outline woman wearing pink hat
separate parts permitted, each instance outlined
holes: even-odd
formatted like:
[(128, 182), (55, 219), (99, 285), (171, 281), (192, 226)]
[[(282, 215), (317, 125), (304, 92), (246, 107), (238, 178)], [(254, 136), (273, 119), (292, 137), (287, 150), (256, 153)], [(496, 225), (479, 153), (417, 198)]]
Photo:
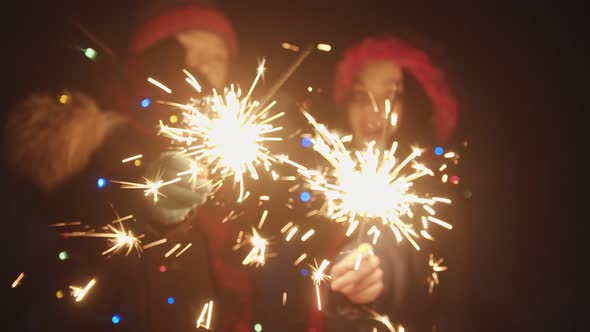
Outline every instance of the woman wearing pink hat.
[[(433, 63), (427, 54), (395, 36), (375, 38), (366, 38), (347, 49), (337, 65), (333, 88), (333, 102), (343, 112), (356, 144), (361, 146), (372, 141), (389, 146), (394, 138), (399, 139), (409, 113), (418, 110), (407, 109), (404, 101), (408, 76), (418, 83), (431, 104), (432, 112), (431, 122), (419, 124), (433, 133), (427, 137), (403, 137), (411, 139), (410, 143), (432, 140), (438, 143), (447, 142), (452, 136), (458, 121), (458, 105), (447, 84), (445, 73)], [(377, 323), (368, 321), (367, 308), (389, 316), (392, 322), (401, 324), (413, 331), (430, 330), (434, 321), (429, 317), (426, 278), (427, 261), (407, 243), (396, 244), (394, 240), (383, 235), (373, 248), (374, 255), (369, 255), (357, 272), (354, 268), (357, 256), (354, 243), (349, 243), (340, 248), (330, 271), (332, 278), (330, 286), (328, 320), (323, 323), (328, 331), (370, 331)], [(386, 119), (385, 110), (386, 99), (391, 103), (391, 115)], [(319, 326), (321, 318), (314, 323)]]

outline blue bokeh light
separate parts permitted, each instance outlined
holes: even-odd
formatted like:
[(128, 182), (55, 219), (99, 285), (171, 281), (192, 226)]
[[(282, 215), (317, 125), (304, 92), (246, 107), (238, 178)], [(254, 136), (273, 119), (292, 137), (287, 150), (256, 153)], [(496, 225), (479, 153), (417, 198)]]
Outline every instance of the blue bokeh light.
[(434, 153), (439, 156), (443, 154), (444, 153), (444, 149), (441, 147), (439, 146), (434, 149)]
[(174, 304), (175, 302), (175, 301), (174, 297), (168, 297), (167, 302), (169, 304)]
[(303, 268), (300, 271), (300, 275), (303, 277), (307, 277), (309, 273), (309, 271), (307, 269)]
[(311, 147), (312, 143), (311, 139), (308, 137), (304, 137), (301, 139), (301, 143), (304, 148), (308, 148)]
[(97, 181), (97, 187), (100, 188), (104, 188), (106, 186), (107, 182), (104, 178), (99, 178)]
[(151, 100), (149, 98), (145, 98), (143, 99), (142, 99), (140, 104), (142, 108), (146, 108), (150, 106), (151, 104)]
[(116, 314), (112, 316), (111, 320), (113, 324), (118, 324), (121, 320), (120, 316)]
[(303, 202), (308, 202), (311, 198), (311, 194), (307, 191), (302, 191), (300, 195), (300, 200)]

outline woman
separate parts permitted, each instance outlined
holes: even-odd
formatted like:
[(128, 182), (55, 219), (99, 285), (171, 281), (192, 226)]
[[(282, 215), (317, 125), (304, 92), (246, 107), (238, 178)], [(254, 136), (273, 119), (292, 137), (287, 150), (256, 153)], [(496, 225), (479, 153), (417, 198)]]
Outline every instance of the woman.
[[(444, 72), (433, 64), (427, 54), (395, 36), (375, 38), (368, 37), (347, 49), (337, 66), (333, 89), (333, 99), (336, 106), (344, 113), (356, 145), (361, 148), (373, 140), (381, 147), (389, 147), (393, 140), (411, 139), (410, 144), (418, 141), (423, 144), (432, 142), (445, 143), (451, 138), (457, 124), (458, 106), (447, 84)], [(427, 303), (425, 282), (426, 274), (423, 270), (427, 267), (425, 258), (420, 263), (416, 252), (405, 242), (398, 244), (389, 236), (381, 236), (377, 244), (357, 272), (354, 268), (358, 250), (354, 243), (346, 244), (339, 255), (334, 261), (330, 272), (332, 277), (330, 298), (332, 315), (328, 322), (328, 330), (370, 330), (376, 324), (365, 321), (366, 307), (388, 316), (394, 322), (398, 322), (415, 331), (430, 330), (431, 319), (426, 316)], [(406, 108), (409, 77), (418, 83), (430, 101), (433, 120), (410, 127), (411, 131), (405, 130), (407, 119), (416, 118), (413, 113), (419, 110)], [(386, 115), (386, 101), (391, 104), (391, 113)]]
[[(218, 301), (216, 289), (227, 289), (223, 299), (243, 297), (247, 300), (248, 278), (228, 267), (217, 247), (231, 247), (229, 227), (220, 231), (218, 220), (199, 218), (197, 224), (190, 213), (206, 202), (210, 187), (200, 178), (195, 190), (184, 182), (168, 186), (161, 191), (166, 195), (156, 206), (139, 191), (122, 190), (108, 180), (141, 182), (141, 174), (151, 179), (163, 168), (166, 179), (191, 167), (188, 160), (166, 151), (167, 142), (156, 136), (157, 119), (168, 119), (172, 112), (150, 100), (171, 98), (145, 81), (151, 75), (175, 90), (175, 98), (186, 98), (190, 92), (184, 90), (182, 68), (191, 71), (203, 86), (222, 88), (228, 80), (230, 65), (237, 58), (237, 41), (234, 29), (228, 18), (217, 9), (195, 1), (173, 2), (168, 1), (147, 9), (132, 38), (124, 72), (124, 82), (115, 82), (107, 88), (114, 91), (118, 111), (104, 111), (93, 99), (73, 89), (60, 95), (36, 94), (19, 103), (7, 121), (3, 139), (10, 172), (39, 193), (37, 201), (32, 205), (42, 227), (35, 226), (35, 235), (47, 238), (45, 249), (36, 238), (30, 244), (34, 263), (27, 268), (27, 282), (23, 287), (32, 301), (29, 305), (28, 329), (33, 331), (46, 329), (104, 331), (116, 323), (119, 329), (132, 331), (195, 330), (195, 316), (209, 299)], [(47, 229), (45, 225), (61, 221), (79, 221), (97, 230), (115, 218), (114, 210), (122, 216), (133, 214), (137, 221), (124, 224), (136, 234), (144, 234), (143, 244), (166, 237), (169, 243), (145, 251), (141, 260), (116, 254), (108, 260), (99, 254), (105, 249), (105, 242), (89, 239), (61, 239), (54, 235), (71, 230), (67, 228)], [(220, 325), (225, 329), (244, 331), (249, 312), (228, 311)], [(75, 303), (69, 295), (69, 285), (83, 285), (95, 277), (96, 284), (82, 303)], [(181, 256), (164, 259), (164, 253), (177, 243), (192, 243), (193, 247)], [(143, 153), (140, 163), (121, 163), (122, 159)], [(228, 275), (241, 279), (231, 287), (225, 287)], [(46, 251), (52, 258), (39, 265)]]

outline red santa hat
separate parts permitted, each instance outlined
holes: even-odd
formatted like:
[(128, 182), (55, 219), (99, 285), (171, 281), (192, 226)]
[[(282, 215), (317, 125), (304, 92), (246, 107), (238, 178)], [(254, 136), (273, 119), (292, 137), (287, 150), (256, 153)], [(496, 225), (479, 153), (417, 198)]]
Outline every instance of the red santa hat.
[(431, 101), (437, 138), (442, 141), (447, 140), (455, 130), (458, 119), (458, 105), (448, 86), (444, 71), (434, 65), (426, 54), (422, 51), (409, 45), (405, 42), (395, 37), (387, 37), (383, 38), (367, 38), (346, 50), (343, 57), (337, 66), (333, 90), (333, 99), (336, 105), (341, 106), (351, 91), (354, 80), (366, 64), (374, 61), (389, 60), (395, 63), (408, 72), (418, 81)]
[(156, 15), (145, 21), (136, 31), (131, 42), (130, 47), (131, 54), (138, 55), (150, 47), (165, 39), (187, 30), (204, 30), (212, 32), (220, 36), (226, 41), (231, 55), (234, 59), (237, 57), (238, 49), (237, 37), (233, 26), (230, 20), (221, 12), (213, 8), (197, 4), (183, 4), (165, 9), (161, 11)]

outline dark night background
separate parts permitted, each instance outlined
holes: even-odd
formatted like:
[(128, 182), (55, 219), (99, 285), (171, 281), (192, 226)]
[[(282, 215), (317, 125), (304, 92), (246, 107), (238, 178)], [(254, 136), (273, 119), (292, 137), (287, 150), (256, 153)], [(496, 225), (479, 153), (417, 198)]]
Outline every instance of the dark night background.
[[(224, 1), (221, 6), (233, 20), (238, 32), (241, 52), (240, 69), (252, 72), (258, 56), (267, 56), (268, 82), (277, 77), (295, 56), (279, 47), (284, 40), (299, 45), (323, 41), (332, 45), (333, 52), (314, 54), (292, 79), (329, 90), (335, 61), (344, 48), (368, 33), (405, 30), (422, 37), (426, 45), (435, 51), (435, 58), (448, 68), (452, 86), (460, 99), (461, 114), (459, 137), (469, 141), (471, 147), (462, 161), (464, 182), (473, 192), (473, 198), (464, 206), (469, 239), (465, 289), (466, 319), (470, 331), (495, 330), (582, 330), (584, 325), (582, 296), (586, 281), (580, 240), (587, 217), (578, 201), (584, 197), (585, 149), (580, 143), (588, 143), (582, 116), (583, 97), (587, 97), (584, 50), (587, 39), (582, 7), (565, 1), (552, 4), (531, 1), (527, 3), (457, 4), (440, 1), (410, 6), (402, 1), (358, 1), (350, 4), (339, 1)], [(66, 19), (72, 16), (117, 51), (122, 50), (129, 32), (129, 19), (136, 1), (49, 1), (42, 4), (24, 1), (16, 12), (4, 10), (7, 39), (3, 38), (2, 116), (19, 95), (40, 87), (59, 88), (72, 82), (90, 85), (83, 77), (89, 64), (70, 47), (80, 43), (90, 44)], [(16, 223), (20, 220), (4, 220), (3, 223)]]

